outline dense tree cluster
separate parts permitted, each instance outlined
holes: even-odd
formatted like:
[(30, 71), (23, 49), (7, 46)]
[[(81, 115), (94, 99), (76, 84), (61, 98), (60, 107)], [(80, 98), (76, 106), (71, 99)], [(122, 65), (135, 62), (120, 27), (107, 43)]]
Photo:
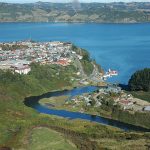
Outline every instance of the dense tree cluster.
[(129, 81), (128, 85), (129, 85), (130, 90), (135, 91), (139, 91), (141, 90), (146, 91), (150, 91), (150, 68), (144, 68), (146, 69), (142, 70), (136, 72), (132, 75), (130, 80)]

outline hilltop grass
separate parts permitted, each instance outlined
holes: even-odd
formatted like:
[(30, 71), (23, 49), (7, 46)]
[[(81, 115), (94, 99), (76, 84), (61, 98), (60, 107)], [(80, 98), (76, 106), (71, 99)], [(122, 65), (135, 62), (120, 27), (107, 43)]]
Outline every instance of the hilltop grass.
[(76, 144), (74, 144), (61, 134), (60, 133), (50, 129), (48, 128), (41, 127), (33, 129), (31, 133), (30, 142), (28, 148), (28, 150), (50, 150), (48, 149), (57, 150), (77, 150), (77, 149), (75, 145)]

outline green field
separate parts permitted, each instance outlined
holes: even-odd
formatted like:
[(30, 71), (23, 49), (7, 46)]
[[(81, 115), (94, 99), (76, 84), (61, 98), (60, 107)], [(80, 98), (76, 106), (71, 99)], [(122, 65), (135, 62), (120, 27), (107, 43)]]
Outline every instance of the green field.
[(33, 129), (31, 133), (30, 142), (28, 148), (28, 150), (77, 150), (76, 146), (64, 136), (58, 132), (55, 131), (47, 128), (38, 127), (40, 128), (37, 128)]

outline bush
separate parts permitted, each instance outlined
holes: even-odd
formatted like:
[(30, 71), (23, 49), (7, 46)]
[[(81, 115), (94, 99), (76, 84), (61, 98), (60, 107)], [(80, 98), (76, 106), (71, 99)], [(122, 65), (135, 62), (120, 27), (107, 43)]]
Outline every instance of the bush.
[(139, 91), (141, 90), (146, 91), (150, 91), (150, 68), (144, 68), (146, 69), (142, 70), (136, 72), (132, 75), (130, 80), (129, 81), (128, 85), (130, 89), (130, 90), (135, 91)]

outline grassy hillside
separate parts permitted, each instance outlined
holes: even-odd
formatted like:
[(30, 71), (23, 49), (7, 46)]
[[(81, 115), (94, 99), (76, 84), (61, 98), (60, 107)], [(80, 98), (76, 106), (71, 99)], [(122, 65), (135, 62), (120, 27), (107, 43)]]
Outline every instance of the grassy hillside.
[(31, 138), (31, 142), (29, 144), (28, 149), (31, 150), (50, 150), (48, 149), (57, 150), (77, 150), (76, 146), (70, 141), (66, 138), (60, 134), (60, 133), (50, 129), (46, 128), (38, 127), (40, 128), (36, 128), (32, 130), (30, 138)]
[[(100, 124), (77, 120), (70, 120), (52, 116), (50, 115), (39, 114), (34, 110), (25, 106), (23, 102), (25, 97), (32, 95), (39, 95), (43, 93), (48, 91), (55, 90), (71, 86), (71, 84), (68, 79), (70, 74), (74, 69), (71, 65), (68, 69), (51, 66), (40, 66), (37, 64), (32, 64), (32, 70), (29, 75), (22, 75), (14, 74), (7, 72), (0, 71), (0, 110), (0, 147), (9, 147), (15, 149), (26, 149), (30, 148), (32, 149), (37, 146), (41, 147), (43, 144), (42, 140), (52, 145), (53, 141), (49, 135), (50, 132), (54, 132), (48, 129), (54, 130), (62, 134), (56, 135), (54, 136), (58, 136), (58, 142), (63, 143), (65, 147), (76, 145), (78, 149), (85, 150), (89, 150), (93, 149), (95, 150), (113, 148), (118, 149), (122, 149), (130, 145), (133, 149), (137, 149), (137, 146), (145, 150), (148, 146), (150, 135), (147, 133), (126, 133), (118, 129), (107, 126), (100, 125)], [(61, 72), (61, 76), (53, 76), (58, 70)], [(67, 138), (64, 142), (61, 138), (65, 136)], [(42, 128), (41, 130), (33, 130), (36, 128)], [(35, 139), (37, 144), (35, 146)], [(61, 144), (55, 145), (56, 147)], [(42, 127), (50, 128), (46, 129)], [(37, 138), (42, 137), (44, 138)]]
[[(31, 118), (33, 119), (37, 114), (33, 111), (24, 106), (23, 102), (24, 98), (25, 97), (31, 95), (37, 95), (50, 91), (72, 86), (72, 83), (68, 80), (70, 76), (73, 76), (74, 70), (73, 66), (69, 66), (69, 68), (64, 68), (57, 66), (53, 66), (44, 65), (46, 66), (41, 66), (37, 64), (32, 64), (32, 70), (29, 75), (25, 75), (13, 74), (9, 71), (4, 71), (0, 70), (0, 123), (0, 140), (0, 146), (2, 146), (5, 142), (6, 146), (7, 144), (16, 143), (17, 139), (14, 142), (13, 136), (14, 138), (19, 131), (20, 135), (24, 130), (26, 128), (32, 124)], [(55, 75), (58, 71), (62, 74), (58, 76)]]
[(150, 20), (150, 3), (118, 3), (86, 3), (79, 4), (69, 3), (48, 3), (36, 2), (38, 3), (24, 4), (16, 4), (0, 3), (0, 22), (85, 22), (116, 23), (125, 23), (144, 22), (149, 22)]
[[(147, 149), (149, 146), (150, 133), (131, 133), (133, 132), (126, 133), (118, 129), (112, 127), (90, 122), (78, 120), (70, 120), (54, 116), (37, 113), (34, 109), (26, 107), (24, 104), (24, 98), (30, 96), (34, 95), (38, 95), (54, 90), (58, 90), (66, 88), (71, 88), (74, 83), (71, 79), (72, 77), (76, 77), (77, 68), (73, 65), (65, 67), (54, 65), (47, 65), (31, 64), (32, 71), (27, 75), (21, 75), (14, 73), (14, 74), (9, 71), (4, 71), (0, 70), (0, 136), (0, 149), (5, 147), (17, 150), (20, 149), (26, 150), (27, 149), (37, 149), (42, 147), (43, 145), (45, 150), (47, 147), (59, 149), (68, 148), (72, 147), (71, 149), (89, 150), (110, 149), (123, 149), (128, 146), (136, 150), (138, 149), (136, 148)], [(53, 140), (57, 137), (59, 142), (55, 144)], [(64, 136), (66, 140), (61, 140)], [(50, 134), (53, 135), (53, 139), (51, 138)]]

